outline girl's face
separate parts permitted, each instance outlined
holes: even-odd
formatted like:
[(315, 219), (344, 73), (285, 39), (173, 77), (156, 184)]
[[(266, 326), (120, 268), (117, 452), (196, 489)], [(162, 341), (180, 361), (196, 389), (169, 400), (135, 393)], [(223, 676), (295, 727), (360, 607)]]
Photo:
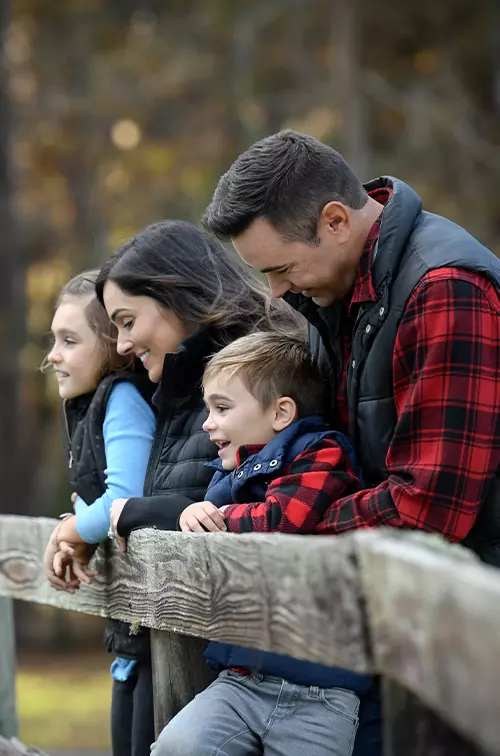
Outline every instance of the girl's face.
[(117, 351), (123, 355), (133, 354), (140, 359), (147, 370), (150, 381), (157, 383), (161, 380), (165, 355), (170, 352), (175, 352), (181, 343), (191, 331), (172, 311), (161, 308), (155, 300), (147, 296), (135, 296), (128, 294), (112, 281), (107, 281), (104, 287), (103, 296), (105, 307), (110, 318), (117, 328), (118, 332)]
[(54, 369), (59, 388), (59, 396), (64, 399), (70, 399), (95, 390), (99, 382), (101, 375), (103, 355), (102, 349), (97, 336), (89, 325), (85, 313), (85, 309), (91, 297), (72, 297), (63, 300), (55, 312), (51, 327), (54, 339), (54, 344), (47, 358)]

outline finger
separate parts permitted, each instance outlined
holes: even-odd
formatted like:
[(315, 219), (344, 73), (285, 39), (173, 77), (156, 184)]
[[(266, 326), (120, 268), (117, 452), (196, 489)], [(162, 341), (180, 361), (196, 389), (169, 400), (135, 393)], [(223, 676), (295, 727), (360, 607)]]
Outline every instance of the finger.
[(116, 541), (120, 552), (125, 553), (126, 551), (126, 538), (123, 537), (117, 534), (116, 535)]
[(77, 497), (77, 493), (75, 492), (74, 491), (71, 495), (71, 502), (74, 504), (76, 501)]
[(75, 553), (74, 549), (68, 542), (62, 541), (59, 544), (59, 551), (68, 556), (73, 557)]
[(59, 578), (54, 575), (50, 575), (52, 576), (48, 576), (48, 581), (51, 587), (56, 590), (61, 591), (67, 591), (72, 592), (77, 589), (78, 585), (77, 581), (69, 581), (67, 582), (63, 579)]
[(73, 562), (72, 569), (77, 579), (82, 582), (88, 584), (92, 583), (92, 576), (88, 574), (86, 570), (83, 565), (82, 565), (77, 562)]
[(227, 530), (227, 527), (224, 518), (217, 508), (212, 509), (214, 510), (208, 510), (207, 514), (211, 520), (215, 523), (217, 530)]
[(205, 529), (202, 525), (194, 515), (193, 515), (187, 520), (188, 530), (190, 532), (206, 532)]
[(64, 579), (67, 565), (68, 565), (68, 561), (66, 556), (63, 552), (59, 551), (54, 557), (53, 562), (53, 571), (56, 576), (60, 578)]

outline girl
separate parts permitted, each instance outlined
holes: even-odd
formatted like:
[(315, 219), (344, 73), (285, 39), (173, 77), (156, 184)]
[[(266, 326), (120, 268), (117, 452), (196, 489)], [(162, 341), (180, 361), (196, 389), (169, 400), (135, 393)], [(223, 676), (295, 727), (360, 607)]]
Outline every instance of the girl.
[[(116, 331), (94, 293), (98, 270), (76, 275), (60, 293), (51, 327), (54, 343), (46, 361), (53, 369), (63, 403), (62, 408), (64, 434), (70, 480), (73, 490), (75, 515), (66, 516), (53, 532), (45, 553), (45, 567), (50, 584), (57, 589), (76, 589), (80, 580), (88, 582), (96, 573), (88, 569), (88, 562), (98, 543), (106, 540), (110, 524), (109, 512), (113, 498), (141, 494), (156, 423), (153, 411), (147, 401), (151, 394), (151, 384), (142, 370), (133, 372), (135, 359), (116, 353)], [(149, 753), (149, 744), (155, 732), (148, 728), (150, 717), (140, 715), (140, 709), (134, 707), (137, 718), (133, 721), (126, 698), (135, 692), (148, 714), (151, 703), (147, 699), (151, 686), (142, 686), (144, 661), (149, 672), (149, 647), (143, 637), (130, 637), (127, 624), (109, 619), (106, 635), (116, 641), (109, 646), (121, 655), (111, 664), (114, 681), (112, 712), (112, 742), (115, 756)], [(142, 750), (133, 749), (131, 741), (141, 741), (146, 744)], [(68, 567), (69, 579), (64, 579)]]

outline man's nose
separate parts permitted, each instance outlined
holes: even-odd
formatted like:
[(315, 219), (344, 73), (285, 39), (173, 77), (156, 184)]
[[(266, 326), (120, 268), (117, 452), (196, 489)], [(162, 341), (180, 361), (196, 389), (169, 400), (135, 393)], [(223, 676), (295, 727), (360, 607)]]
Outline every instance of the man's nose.
[(280, 278), (271, 274), (267, 274), (271, 294), (273, 298), (279, 298), (283, 297), (286, 292), (290, 290), (291, 286), (290, 283), (282, 278)]

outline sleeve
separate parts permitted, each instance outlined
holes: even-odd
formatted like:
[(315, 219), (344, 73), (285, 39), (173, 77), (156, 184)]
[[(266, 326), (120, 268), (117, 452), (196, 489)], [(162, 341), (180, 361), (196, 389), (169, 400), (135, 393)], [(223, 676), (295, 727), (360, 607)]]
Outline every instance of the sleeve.
[(142, 493), (156, 423), (154, 413), (135, 387), (129, 382), (123, 381), (114, 385), (107, 406), (103, 429), (107, 467), (105, 472), (106, 482), (106, 492), (85, 509), (78, 508), (76, 525), (80, 538), (89, 543), (98, 543), (106, 538), (109, 527), (109, 514), (113, 499), (126, 498)]
[(500, 462), (500, 301), (492, 284), (477, 274), (455, 269), (445, 269), (426, 274), (409, 301), (398, 330), (393, 357), (393, 380), (397, 419), (394, 435), (386, 457), (388, 478), (376, 488), (359, 492), (338, 501), (329, 509), (318, 528), (318, 532), (336, 534), (354, 529), (385, 525), (401, 528), (414, 528), (438, 533), (451, 541), (462, 541), (473, 525)]
[(156, 528), (160, 530), (177, 530), (178, 519), (186, 507), (193, 503), (192, 499), (181, 494), (175, 493), (155, 496), (129, 498), (122, 511), (117, 524), (117, 531), (120, 536), (126, 537), (134, 530), (144, 528)]
[(265, 501), (245, 504), (234, 504), (229, 506), (224, 513), (228, 530), (235, 533), (252, 532), (277, 532), (293, 534), (305, 534), (312, 533), (332, 502), (359, 488), (359, 481), (353, 471), (348, 457), (337, 442), (332, 439), (320, 439), (309, 447), (296, 458), (283, 475), (272, 481), (267, 490)]

